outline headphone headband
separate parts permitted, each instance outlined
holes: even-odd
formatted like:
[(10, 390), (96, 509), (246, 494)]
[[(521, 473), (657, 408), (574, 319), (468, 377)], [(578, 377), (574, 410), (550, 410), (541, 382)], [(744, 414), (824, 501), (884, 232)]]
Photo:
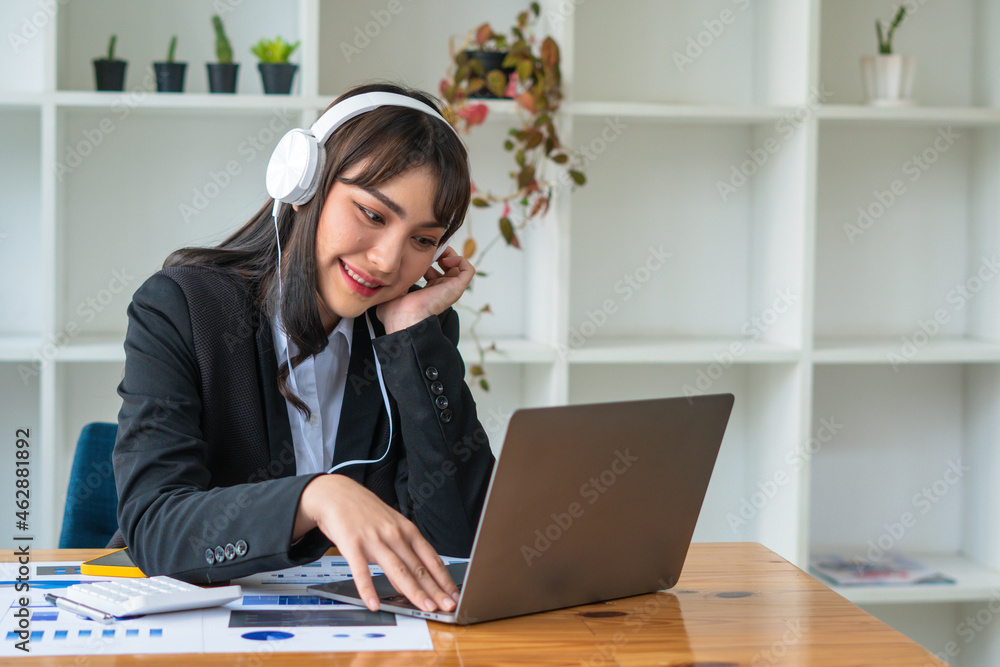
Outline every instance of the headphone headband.
[(332, 107), (312, 124), (310, 131), (320, 144), (325, 144), (334, 131), (342, 125), (357, 116), (375, 109), (381, 106), (392, 106), (405, 107), (421, 111), (436, 118), (444, 123), (459, 137), (457, 130), (434, 108), (414, 98), (401, 94), (377, 91), (355, 95), (343, 100)]
[(351, 119), (382, 106), (398, 106), (417, 110), (432, 116), (446, 125), (461, 140), (457, 130), (433, 107), (406, 95), (378, 91), (354, 95), (334, 105), (316, 120), (309, 130), (294, 129), (285, 134), (275, 147), (267, 167), (266, 180), (268, 194), (275, 200), (275, 214), (279, 208), (279, 203), (298, 205), (308, 202), (316, 193), (325, 160), (325, 143), (338, 128)]

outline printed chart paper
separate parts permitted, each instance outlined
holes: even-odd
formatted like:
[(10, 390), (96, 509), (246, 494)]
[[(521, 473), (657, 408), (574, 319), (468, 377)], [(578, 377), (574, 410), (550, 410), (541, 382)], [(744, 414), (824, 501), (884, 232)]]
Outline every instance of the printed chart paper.
[(244, 653), (433, 650), (433, 646), (425, 620), (368, 610), (305, 594), (306, 585), (350, 578), (343, 558), (326, 556), (315, 563), (276, 572), (263, 573), (231, 582), (243, 586), (244, 598), (221, 607), (149, 615), (107, 624), (92, 621), (49, 604), (43, 593), (81, 582), (105, 580), (109, 577), (80, 576), (77, 563), (55, 562), (30, 564), (30, 654), (15, 648), (21, 640), (16, 612), (20, 607), (17, 599), (27, 594), (14, 591), (17, 564), (0, 564), (0, 634), (3, 638), (0, 656), (32, 656), (197, 653)]

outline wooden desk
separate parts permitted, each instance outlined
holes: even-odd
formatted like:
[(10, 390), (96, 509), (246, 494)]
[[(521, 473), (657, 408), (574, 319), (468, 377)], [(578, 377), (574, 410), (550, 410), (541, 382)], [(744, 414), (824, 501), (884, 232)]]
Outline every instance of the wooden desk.
[[(17, 658), (17, 665), (186, 665), (288, 665), (305, 666), (437, 665), (471, 667), (475, 665), (578, 665), (593, 667), (664, 665), (696, 667), (764, 667), (793, 666), (826, 667), (897, 666), (926, 667), (944, 664), (908, 638), (871, 616), (758, 543), (692, 544), (680, 583), (671, 591), (463, 627), (430, 622), (435, 652), (371, 653), (200, 654), (196, 655), (94, 656), (82, 662), (67, 657)], [(39, 550), (32, 553), (32, 560), (83, 560), (104, 552), (100, 550)], [(10, 560), (10, 552), (4, 552), (2, 560)]]

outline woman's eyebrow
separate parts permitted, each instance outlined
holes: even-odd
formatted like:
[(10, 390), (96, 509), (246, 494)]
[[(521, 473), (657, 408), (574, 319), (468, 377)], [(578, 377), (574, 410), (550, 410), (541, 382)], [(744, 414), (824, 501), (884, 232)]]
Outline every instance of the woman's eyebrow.
[[(401, 219), (405, 220), (407, 216), (406, 211), (397, 203), (378, 189), (372, 187), (357, 185), (361, 189), (375, 198), (388, 208)], [(435, 220), (422, 223), (418, 226), (431, 228), (442, 227), (449, 227), (446, 223)]]
[(406, 219), (407, 215), (406, 211), (398, 204), (378, 189), (366, 186), (356, 185), (360, 188), (377, 199), (388, 208), (396, 215), (402, 219)]

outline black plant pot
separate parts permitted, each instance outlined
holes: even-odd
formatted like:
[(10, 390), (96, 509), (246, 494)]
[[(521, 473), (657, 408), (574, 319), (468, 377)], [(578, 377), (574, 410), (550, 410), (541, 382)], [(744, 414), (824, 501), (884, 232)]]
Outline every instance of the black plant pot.
[(127, 61), (120, 60), (94, 59), (93, 62), (95, 74), (96, 88), (97, 91), (123, 91)]
[(209, 89), (211, 93), (236, 93), (237, 77), (239, 63), (206, 63), (209, 85)]
[(261, 75), (264, 92), (266, 94), (290, 94), (294, 78), (297, 68), (297, 64), (285, 63), (259, 63), (258, 68)]
[(158, 92), (183, 92), (185, 75), (187, 63), (177, 62), (154, 62), (154, 66), (156, 77)]
[[(483, 66), (484, 72), (488, 73), (493, 70), (499, 70), (504, 74), (505, 80), (505, 88), (511, 74), (515, 71), (514, 68), (503, 68), (502, 64), (508, 52), (482, 51), (468, 50), (463, 53), (471, 60), (478, 60)], [(489, 99), (499, 99), (506, 98), (506, 96), (499, 97), (489, 90), (484, 81), (484, 85), (475, 92), (469, 95), (470, 98)], [(480, 77), (473, 77), (474, 80)]]

